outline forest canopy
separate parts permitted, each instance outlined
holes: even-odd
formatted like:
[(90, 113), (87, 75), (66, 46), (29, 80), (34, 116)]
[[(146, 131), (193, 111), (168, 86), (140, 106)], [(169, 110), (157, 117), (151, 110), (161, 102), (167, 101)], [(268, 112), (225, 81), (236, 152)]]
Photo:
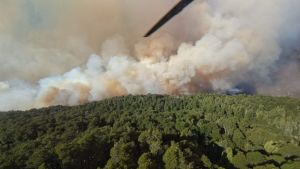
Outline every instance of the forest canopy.
[(196, 95), (174, 96), (153, 95), (117, 97), (74, 107), (57, 106), (53, 107), (24, 111), (0, 112), (0, 169), (149, 169), (166, 169), (237, 168), (250, 168), (259, 169), (268, 168), (297, 169), (300, 165), (300, 100), (284, 97), (253, 96), (241, 95), (233, 96), (209, 94), (200, 94)]

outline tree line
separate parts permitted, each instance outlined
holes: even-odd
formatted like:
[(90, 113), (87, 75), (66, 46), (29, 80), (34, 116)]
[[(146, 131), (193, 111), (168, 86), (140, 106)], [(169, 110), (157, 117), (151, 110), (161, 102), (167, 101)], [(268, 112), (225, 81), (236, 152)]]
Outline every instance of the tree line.
[(195, 95), (175, 96), (152, 95), (117, 97), (74, 107), (57, 106), (53, 107), (24, 111), (0, 112), (0, 169), (137, 169), (190, 169), (213, 168), (219, 169), (224, 168), (232, 169), (237, 168), (252, 168), (259, 169), (268, 168), (297, 169), (300, 165), (300, 101), (296, 99), (264, 96), (249, 96), (245, 95), (231, 96), (211, 94), (199, 94)]

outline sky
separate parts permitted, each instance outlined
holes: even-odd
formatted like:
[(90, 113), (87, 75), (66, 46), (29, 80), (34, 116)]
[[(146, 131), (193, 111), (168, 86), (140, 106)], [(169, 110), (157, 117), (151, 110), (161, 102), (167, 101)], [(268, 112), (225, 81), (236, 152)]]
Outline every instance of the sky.
[(300, 16), (300, 1), (294, 0), (250, 0), (244, 3), (239, 0), (196, 0), (181, 13), (151, 37), (147, 38), (142, 37), (160, 18), (179, 1), (173, 0), (162, 1), (158, 0), (84, 0), (1, 0), (0, 8), (0, 111), (36, 108), (55, 105), (76, 105), (111, 97), (132, 94), (192, 94), (200, 92), (222, 92), (234, 88), (240, 88), (255, 94), (281, 96), (300, 97), (300, 45), (300, 24), (297, 20)]

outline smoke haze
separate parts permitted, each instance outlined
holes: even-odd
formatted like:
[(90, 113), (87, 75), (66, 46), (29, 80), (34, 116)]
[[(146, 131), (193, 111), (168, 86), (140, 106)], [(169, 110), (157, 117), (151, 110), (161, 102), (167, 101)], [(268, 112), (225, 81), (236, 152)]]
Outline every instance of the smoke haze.
[(300, 0), (253, 0), (242, 2), (238, 0), (197, 0), (150, 38), (142, 38), (145, 32), (178, 1), (142, 0), (88, 0), (84, 1), (78, 0), (2, 0), (0, 6), (0, 111), (8, 110), (25, 109), (55, 105), (75, 105), (120, 95), (153, 93), (158, 94), (187, 94), (204, 91), (221, 92), (243, 84), (252, 88), (260, 94), (300, 97), (300, 23), (298, 19), (300, 15)]

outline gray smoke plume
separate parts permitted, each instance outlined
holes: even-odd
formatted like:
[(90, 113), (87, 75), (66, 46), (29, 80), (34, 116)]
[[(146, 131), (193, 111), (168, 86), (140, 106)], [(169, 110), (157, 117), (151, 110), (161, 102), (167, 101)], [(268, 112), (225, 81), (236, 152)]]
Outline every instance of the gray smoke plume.
[(120, 1), (116, 0), (89, 0), (85, 1), (77, 0), (68, 1), (52, 0), (5, 0), (0, 2), (0, 110), (26, 109), (54, 105), (75, 105), (119, 95), (152, 93), (163, 94), (187, 94), (204, 91), (211, 91), (220, 92), (242, 85), (247, 88), (262, 94), (299, 97), (300, 93), (299, 65), (300, 47), (300, 24), (297, 20), (300, 16), (300, 1), (294, 0), (252, 0), (248, 1), (232, 0), (203, 0), (196, 1), (151, 38), (143, 39), (142, 35), (176, 3), (175, 1), (141, 0)]

